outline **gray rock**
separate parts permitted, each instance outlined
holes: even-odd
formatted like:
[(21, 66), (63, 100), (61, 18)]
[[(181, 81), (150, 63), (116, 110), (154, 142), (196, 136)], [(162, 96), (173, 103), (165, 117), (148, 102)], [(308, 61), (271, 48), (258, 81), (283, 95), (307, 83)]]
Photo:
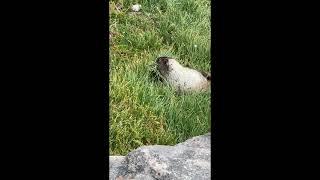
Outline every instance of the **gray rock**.
[(127, 169), (126, 167), (125, 156), (109, 156), (109, 179), (116, 179), (117, 176), (124, 175), (126, 173)]
[(149, 146), (143, 146), (129, 153), (126, 157), (122, 156), (110, 156), (110, 161), (109, 170), (110, 174), (109, 179), (115, 180), (116, 179), (121, 180), (119, 179), (154, 180), (154, 179), (161, 180), (203, 180), (210, 179), (211, 175), (210, 169), (211, 153), (210, 147), (211, 139), (210, 132), (208, 134), (192, 138), (182, 143), (172, 146), (157, 145)]

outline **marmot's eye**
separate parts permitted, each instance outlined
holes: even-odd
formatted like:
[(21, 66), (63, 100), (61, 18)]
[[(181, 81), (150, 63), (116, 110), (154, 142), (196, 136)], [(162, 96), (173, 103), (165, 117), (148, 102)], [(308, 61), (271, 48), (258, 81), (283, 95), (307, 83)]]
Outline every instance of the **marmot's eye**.
[(168, 59), (164, 59), (164, 63), (167, 64), (168, 63)]

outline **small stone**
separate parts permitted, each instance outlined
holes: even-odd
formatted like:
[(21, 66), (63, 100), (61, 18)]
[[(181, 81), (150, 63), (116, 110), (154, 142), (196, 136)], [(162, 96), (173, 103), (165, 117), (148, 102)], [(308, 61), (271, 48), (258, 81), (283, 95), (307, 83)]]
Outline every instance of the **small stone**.
[(136, 4), (132, 6), (131, 9), (136, 12), (137, 12), (141, 9), (141, 5), (140, 4)]

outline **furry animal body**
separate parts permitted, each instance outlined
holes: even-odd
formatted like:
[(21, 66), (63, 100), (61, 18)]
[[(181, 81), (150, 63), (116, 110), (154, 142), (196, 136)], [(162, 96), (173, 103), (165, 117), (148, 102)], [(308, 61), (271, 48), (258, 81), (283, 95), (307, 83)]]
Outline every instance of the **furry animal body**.
[(159, 71), (163, 79), (176, 89), (182, 91), (199, 91), (208, 90), (210, 86), (211, 79), (211, 75), (207, 73), (201, 72), (191, 68), (182, 65), (176, 60), (172, 58), (168, 57), (159, 57), (156, 61), (158, 71)]

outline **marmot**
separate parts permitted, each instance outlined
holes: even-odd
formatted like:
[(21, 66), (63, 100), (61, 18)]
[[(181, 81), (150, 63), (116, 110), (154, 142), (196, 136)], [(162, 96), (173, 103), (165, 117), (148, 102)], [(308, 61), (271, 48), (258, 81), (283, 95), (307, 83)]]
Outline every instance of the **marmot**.
[(197, 91), (208, 90), (210, 86), (211, 79), (211, 75), (207, 73), (203, 72), (200, 72), (194, 69), (188, 68), (190, 67), (185, 67), (179, 63), (173, 58), (167, 57), (159, 57), (156, 61), (158, 71), (160, 72), (162, 78), (175, 88), (180, 91)]

